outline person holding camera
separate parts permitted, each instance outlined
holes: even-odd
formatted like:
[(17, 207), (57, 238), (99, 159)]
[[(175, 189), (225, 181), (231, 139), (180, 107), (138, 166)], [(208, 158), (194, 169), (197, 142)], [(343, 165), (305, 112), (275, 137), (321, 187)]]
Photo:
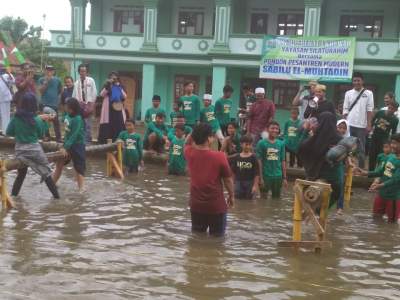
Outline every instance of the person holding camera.
[[(58, 77), (55, 76), (55, 68), (48, 64), (45, 68), (45, 76), (39, 79), (39, 90), (41, 94), (41, 108), (44, 109), (47, 107), (52, 109), (54, 111), (54, 115), (51, 121), (53, 123), (56, 140), (59, 144), (61, 141), (61, 133), (59, 120), (58, 109), (60, 102), (60, 95), (63, 89), (61, 81)], [(46, 136), (48, 138), (50, 138), (50, 134), (47, 129)]]
[(315, 88), (318, 84), (318, 82), (316, 81), (310, 81), (308, 84), (300, 88), (298, 92), (293, 100), (292, 105), (298, 107), (299, 107), (299, 117), (301, 121), (305, 119), (304, 114), (308, 106), (310, 101), (314, 98)]
[(306, 119), (314, 117), (318, 119), (320, 115), (324, 112), (329, 112), (335, 115), (336, 115), (336, 109), (333, 103), (327, 100), (326, 97), (326, 87), (327, 86), (318, 84), (314, 89), (314, 98), (308, 101), (308, 105), (305, 112), (304, 113), (304, 118)]

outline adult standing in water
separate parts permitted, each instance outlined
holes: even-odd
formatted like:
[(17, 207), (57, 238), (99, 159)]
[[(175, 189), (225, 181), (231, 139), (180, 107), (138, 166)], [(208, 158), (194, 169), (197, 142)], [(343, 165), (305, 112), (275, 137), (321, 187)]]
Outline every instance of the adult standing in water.
[(194, 89), (194, 83), (189, 81), (184, 84), (184, 95), (178, 99), (178, 104), (180, 108), (181, 108), (186, 121), (186, 125), (193, 128), (200, 120), (200, 101), (198, 96), (193, 93)]
[[(224, 153), (210, 150), (214, 135), (210, 124), (202, 123), (195, 127), (191, 136), (189, 136), (187, 144), (185, 148), (185, 157), (187, 161), (190, 178), (190, 204), (192, 227), (192, 232), (207, 232), (208, 229), (211, 236), (223, 236), (225, 232), (228, 206), (233, 208), (234, 202), (234, 196), (233, 179), (228, 161)], [(225, 201), (224, 192), (224, 185), (228, 193), (228, 197)]]
[(73, 94), (73, 98), (76, 98), (79, 102), (82, 110), (82, 114), (84, 119), (85, 125), (85, 139), (87, 144), (90, 144), (92, 141), (92, 136), (91, 132), (92, 124), (92, 115), (95, 107), (95, 103), (97, 96), (97, 92), (96, 85), (94, 79), (88, 76), (88, 68), (86, 64), (82, 64), (78, 66), (79, 79), (75, 82)]
[(125, 124), (126, 116), (124, 107), (123, 102), (126, 98), (126, 93), (120, 83), (119, 78), (117, 72), (111, 72), (108, 79), (105, 84), (100, 94), (102, 96), (103, 100), (100, 119), (100, 125), (99, 132), (98, 141), (103, 144), (107, 143), (108, 139), (116, 140), (118, 136), (121, 131), (125, 130)]
[(362, 74), (358, 72), (355, 72), (352, 79), (353, 89), (346, 92), (345, 97), (343, 111), (344, 118), (349, 122), (351, 136), (359, 138), (359, 150), (358, 159), (360, 168), (365, 168), (365, 150), (367, 134), (372, 131), (372, 121), (374, 106), (374, 97), (372, 92), (364, 87), (364, 78)]
[(255, 90), (256, 102), (252, 105), (250, 110), (248, 120), (247, 133), (252, 135), (254, 145), (257, 145), (258, 141), (261, 139), (261, 135), (263, 131), (269, 123), (273, 120), (275, 113), (275, 106), (273, 102), (265, 98), (265, 89), (260, 87)]

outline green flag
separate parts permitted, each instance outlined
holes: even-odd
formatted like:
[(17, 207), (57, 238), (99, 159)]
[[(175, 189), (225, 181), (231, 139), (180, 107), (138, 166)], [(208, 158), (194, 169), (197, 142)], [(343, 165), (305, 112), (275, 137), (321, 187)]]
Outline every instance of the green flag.
[(12, 49), (11, 54), (13, 54), (17, 60), (19, 64), (22, 64), (26, 62), (26, 61), (23, 55), (22, 54), (18, 49), (18, 48), (14, 46), (13, 51)]

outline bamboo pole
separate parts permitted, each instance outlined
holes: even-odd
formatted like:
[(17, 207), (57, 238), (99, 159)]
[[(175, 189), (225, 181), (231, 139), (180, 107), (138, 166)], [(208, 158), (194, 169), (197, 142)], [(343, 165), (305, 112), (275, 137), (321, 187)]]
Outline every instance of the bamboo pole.
[(119, 142), (117, 144), (117, 156), (120, 169), (123, 170), (123, 155), (122, 144), (123, 143)]
[(6, 174), (6, 170), (4, 161), (0, 161), (0, 166), (1, 178), (0, 182), (1, 186), (1, 195), (2, 205), (3, 209), (10, 209), (15, 207), (15, 205), (8, 193), (7, 188)]
[(346, 207), (349, 207), (351, 198), (351, 194), (353, 181), (353, 167), (349, 166), (347, 170), (346, 178), (345, 180), (344, 197), (344, 201), (346, 205)]
[(295, 183), (294, 192), (295, 190), (294, 199), (293, 220), (293, 241), (301, 241), (302, 237), (302, 231), (301, 233), (302, 227), (302, 205), (301, 201), (302, 193), (302, 189), (301, 185), (297, 182)]

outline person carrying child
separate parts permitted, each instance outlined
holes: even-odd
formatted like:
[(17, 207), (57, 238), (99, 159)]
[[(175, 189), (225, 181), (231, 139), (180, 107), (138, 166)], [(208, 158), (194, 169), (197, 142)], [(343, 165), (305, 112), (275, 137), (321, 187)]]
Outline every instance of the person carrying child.
[(156, 114), (155, 122), (148, 123), (147, 129), (145, 133), (144, 140), (144, 148), (147, 150), (158, 153), (162, 153), (164, 146), (167, 150), (169, 145), (168, 136), (168, 128), (165, 123), (165, 115), (162, 111)]
[(135, 129), (135, 122), (131, 119), (127, 119), (125, 123), (126, 130), (121, 132), (118, 137), (117, 141), (122, 143), (123, 149), (123, 164), (125, 168), (125, 173), (136, 173), (139, 171), (139, 167), (143, 168), (144, 164), (143, 159), (143, 150), (141, 138), (140, 134), (137, 133)]
[(267, 125), (268, 138), (259, 141), (256, 148), (257, 156), (261, 170), (261, 184), (266, 192), (267, 193), (271, 190), (273, 199), (278, 199), (281, 195), (282, 184), (286, 186), (288, 185), (287, 180), (285, 153), (285, 147), (284, 142), (278, 139), (280, 132), (280, 126), (276, 121), (272, 121)]
[(15, 149), (15, 157), (24, 163), (25, 167), (17, 170), (18, 173), (12, 188), (12, 196), (14, 197), (18, 196), (27, 173), (28, 167), (41, 176), (41, 182), (44, 181), (55, 199), (60, 198), (57, 188), (51, 176), (52, 172), (47, 157), (38, 141), (45, 135), (44, 124), (43, 120), (38, 116), (36, 114), (38, 109), (37, 99), (33, 93), (27, 92), (22, 95), (20, 104), (15, 115), (11, 120), (7, 127), (6, 134), (9, 136), (15, 137), (16, 142)]
[(242, 150), (240, 154), (236, 154), (232, 157), (229, 160), (234, 179), (235, 189), (235, 198), (239, 199), (243, 199), (250, 200), (259, 192), (260, 176), (260, 171), (259, 164), (257, 158), (253, 153), (253, 146), (252, 148), (253, 140), (250, 135), (243, 135), (240, 140), (241, 148)]
[(206, 123), (210, 125), (212, 127), (213, 133), (220, 143), (222, 145), (224, 138), (218, 119), (216, 118), (214, 105), (212, 105), (212, 95), (208, 94), (203, 95), (203, 100), (204, 108), (201, 110), (200, 115), (200, 120), (202, 123)]
[(379, 177), (379, 179), (374, 181), (369, 190), (371, 192), (378, 192), (374, 199), (373, 212), (374, 218), (381, 218), (386, 214), (389, 223), (397, 223), (400, 216), (400, 134), (394, 134), (391, 138), (391, 146), (393, 154), (389, 156), (386, 163), (375, 171), (368, 172), (361, 169), (356, 169), (355, 173), (370, 177), (370, 178)]
[(299, 144), (301, 122), (299, 118), (299, 111), (297, 107), (291, 108), (291, 118), (285, 123), (284, 130), (284, 136), (286, 152), (289, 153), (289, 166), (294, 167), (295, 161), (297, 158), (297, 166), (302, 167), (301, 161), (298, 159), (297, 152)]
[(173, 175), (182, 176), (186, 174), (186, 161), (184, 155), (184, 148), (186, 140), (185, 133), (185, 126), (181, 124), (175, 126), (175, 134), (170, 138), (171, 144), (170, 142), (169, 156), (167, 164), (168, 168), (168, 174)]
[(57, 182), (61, 176), (64, 166), (68, 164), (72, 160), (79, 192), (84, 192), (84, 177), (86, 169), (85, 135), (85, 126), (80, 105), (77, 99), (73, 98), (69, 98), (66, 102), (66, 115), (64, 116), (65, 134), (63, 148), (60, 150), (65, 159), (57, 162), (53, 177), (54, 182)]

